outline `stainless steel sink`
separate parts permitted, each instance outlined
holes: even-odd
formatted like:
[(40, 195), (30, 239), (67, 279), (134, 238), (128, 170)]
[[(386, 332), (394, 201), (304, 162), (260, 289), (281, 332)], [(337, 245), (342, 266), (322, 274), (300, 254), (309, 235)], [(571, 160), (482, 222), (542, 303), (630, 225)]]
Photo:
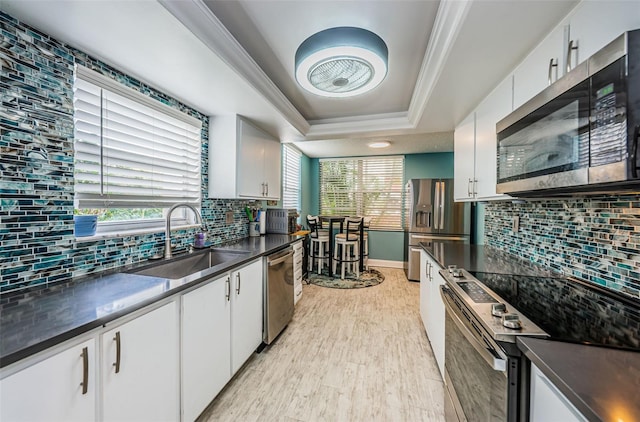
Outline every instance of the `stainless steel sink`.
[(190, 254), (185, 256), (177, 257), (165, 262), (158, 263), (141, 269), (131, 271), (131, 273), (150, 276), (167, 278), (175, 280), (182, 279), (194, 274), (204, 271), (221, 264), (241, 259), (247, 256), (248, 251), (228, 250), (213, 249), (208, 251)]

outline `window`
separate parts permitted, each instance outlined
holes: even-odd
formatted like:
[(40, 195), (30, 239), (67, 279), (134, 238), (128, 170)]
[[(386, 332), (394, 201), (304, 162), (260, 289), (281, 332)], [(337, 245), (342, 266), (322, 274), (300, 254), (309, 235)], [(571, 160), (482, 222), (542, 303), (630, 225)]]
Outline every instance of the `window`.
[(178, 202), (187, 202), (199, 206), (201, 194), (201, 122), (196, 119), (124, 86), (91, 70), (78, 66), (74, 86), (74, 125), (75, 205), (78, 210), (97, 209), (103, 211), (99, 221), (128, 221), (132, 220), (157, 221), (162, 219), (163, 211)]
[(283, 172), (283, 186), (282, 188), (283, 208), (294, 208), (298, 210), (301, 210), (300, 197), (300, 170), (301, 154), (294, 146), (287, 144), (283, 144), (282, 152)]
[(403, 198), (404, 188), (403, 184), (404, 160), (402, 156), (350, 158), (338, 159), (320, 159), (320, 213), (324, 215), (357, 215), (371, 217), (371, 229), (396, 231), (402, 230)]

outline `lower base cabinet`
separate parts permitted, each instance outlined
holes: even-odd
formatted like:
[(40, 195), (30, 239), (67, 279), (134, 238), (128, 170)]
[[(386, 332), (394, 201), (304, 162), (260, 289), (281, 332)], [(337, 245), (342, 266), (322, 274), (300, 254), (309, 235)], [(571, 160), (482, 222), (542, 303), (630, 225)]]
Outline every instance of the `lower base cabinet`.
[(112, 421), (174, 421), (179, 418), (179, 383), (178, 370), (179, 366), (178, 325), (177, 303), (173, 301), (108, 331), (102, 335), (103, 359), (102, 375), (103, 393), (103, 420), (107, 422)]
[(0, 381), (0, 421), (88, 421), (96, 419), (96, 358), (95, 341), (92, 339), (77, 345), (73, 346)]
[(531, 380), (530, 417), (530, 421), (535, 422), (549, 422), (553, 421), (572, 422), (585, 421), (587, 420), (534, 364), (531, 364)]
[(442, 269), (437, 261), (436, 261), (422, 249), (420, 261), (420, 312), (441, 376), (444, 378), (445, 338), (445, 308), (440, 293), (440, 286), (446, 282), (438, 271)]
[(182, 421), (194, 421), (231, 378), (230, 319), (230, 274), (213, 281), (206, 285), (186, 294), (182, 298)]
[(257, 260), (178, 296), (164, 305), (107, 324), (106, 330), (94, 334), (86, 341), (66, 348), (59, 346), (45, 357), (33, 358), (30, 365), (26, 360), (18, 364), (23, 368), (15, 372), (11, 368), (0, 371), (0, 421), (144, 421), (194, 421), (261, 344), (263, 323), (263, 261)]

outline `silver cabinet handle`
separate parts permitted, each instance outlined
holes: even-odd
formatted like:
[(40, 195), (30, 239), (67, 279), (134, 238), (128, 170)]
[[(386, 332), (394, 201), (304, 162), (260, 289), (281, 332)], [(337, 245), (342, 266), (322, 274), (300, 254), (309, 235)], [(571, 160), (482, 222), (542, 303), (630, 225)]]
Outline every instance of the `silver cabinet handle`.
[(225, 295), (227, 301), (230, 301), (230, 293), (231, 289), (230, 282), (230, 276), (228, 276), (226, 280), (226, 284)]
[(236, 292), (239, 296), (240, 293), (241, 279), (239, 271), (237, 274), (236, 272), (236, 278), (237, 282), (236, 287)]
[(558, 77), (558, 64), (557, 59), (551, 58), (549, 62), (548, 73), (548, 85), (550, 85), (553, 83), (552, 76), (552, 69), (555, 68), (556, 76), (555, 74), (556, 78), (555, 77), (556, 81)]
[(82, 386), (82, 393), (83, 395), (87, 394), (88, 390), (88, 369), (89, 371), (88, 364), (89, 366), (88, 358), (89, 360), (88, 353), (88, 347), (83, 347), (81, 355), (83, 363), (83, 374), (82, 381), (80, 385)]
[(476, 196), (478, 194), (477, 189), (478, 180), (476, 179), (474, 179), (473, 182), (473, 195)]
[(265, 184), (263, 183), (261, 183), (262, 189), (262, 196), (265, 196)]
[(269, 194), (269, 187), (268, 183), (264, 184), (266, 185), (266, 196), (270, 195)]
[(469, 177), (468, 184), (468, 196), (471, 197), (472, 195), (472, 186), (473, 180), (470, 178)]
[(115, 337), (113, 339), (116, 343), (116, 362), (112, 364), (115, 368), (115, 373), (119, 373), (120, 371), (121, 357), (121, 336), (119, 331), (115, 333)]
[(571, 71), (572, 67), (571, 62), (571, 54), (573, 50), (578, 50), (578, 44), (576, 40), (575, 45), (574, 44), (574, 40), (570, 40), (568, 44), (566, 62), (566, 71), (567, 73)]

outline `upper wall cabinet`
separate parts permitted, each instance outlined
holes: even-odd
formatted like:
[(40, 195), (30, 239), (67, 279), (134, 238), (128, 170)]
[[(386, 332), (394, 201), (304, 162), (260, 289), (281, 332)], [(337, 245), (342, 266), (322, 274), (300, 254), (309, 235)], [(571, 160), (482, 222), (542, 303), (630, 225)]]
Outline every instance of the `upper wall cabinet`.
[(640, 28), (640, 2), (634, 1), (613, 1), (583, 1), (536, 47), (514, 71), (514, 109), (519, 107), (582, 62), (620, 35), (625, 31)]
[(626, 31), (640, 28), (640, 3), (636, 0), (611, 0), (609, 1), (583, 1), (574, 10), (569, 19), (569, 35), (574, 47), (578, 47), (571, 54), (571, 60), (568, 64), (572, 67), (585, 60)]
[(281, 150), (279, 141), (241, 117), (236, 115), (229, 116), (215, 116), (210, 118), (209, 137), (209, 198), (274, 199), (280, 199)]
[(496, 123), (512, 111), (512, 78), (508, 77), (499, 85), (492, 92), (454, 131), (454, 195), (456, 201), (467, 201), (509, 199), (508, 195), (496, 194), (497, 165), (497, 150)]
[(522, 63), (518, 66), (514, 72), (514, 108), (517, 108), (532, 98), (564, 74), (565, 64), (565, 32), (568, 37), (568, 27), (564, 25), (559, 25), (556, 29), (549, 34), (535, 50), (528, 55)]

